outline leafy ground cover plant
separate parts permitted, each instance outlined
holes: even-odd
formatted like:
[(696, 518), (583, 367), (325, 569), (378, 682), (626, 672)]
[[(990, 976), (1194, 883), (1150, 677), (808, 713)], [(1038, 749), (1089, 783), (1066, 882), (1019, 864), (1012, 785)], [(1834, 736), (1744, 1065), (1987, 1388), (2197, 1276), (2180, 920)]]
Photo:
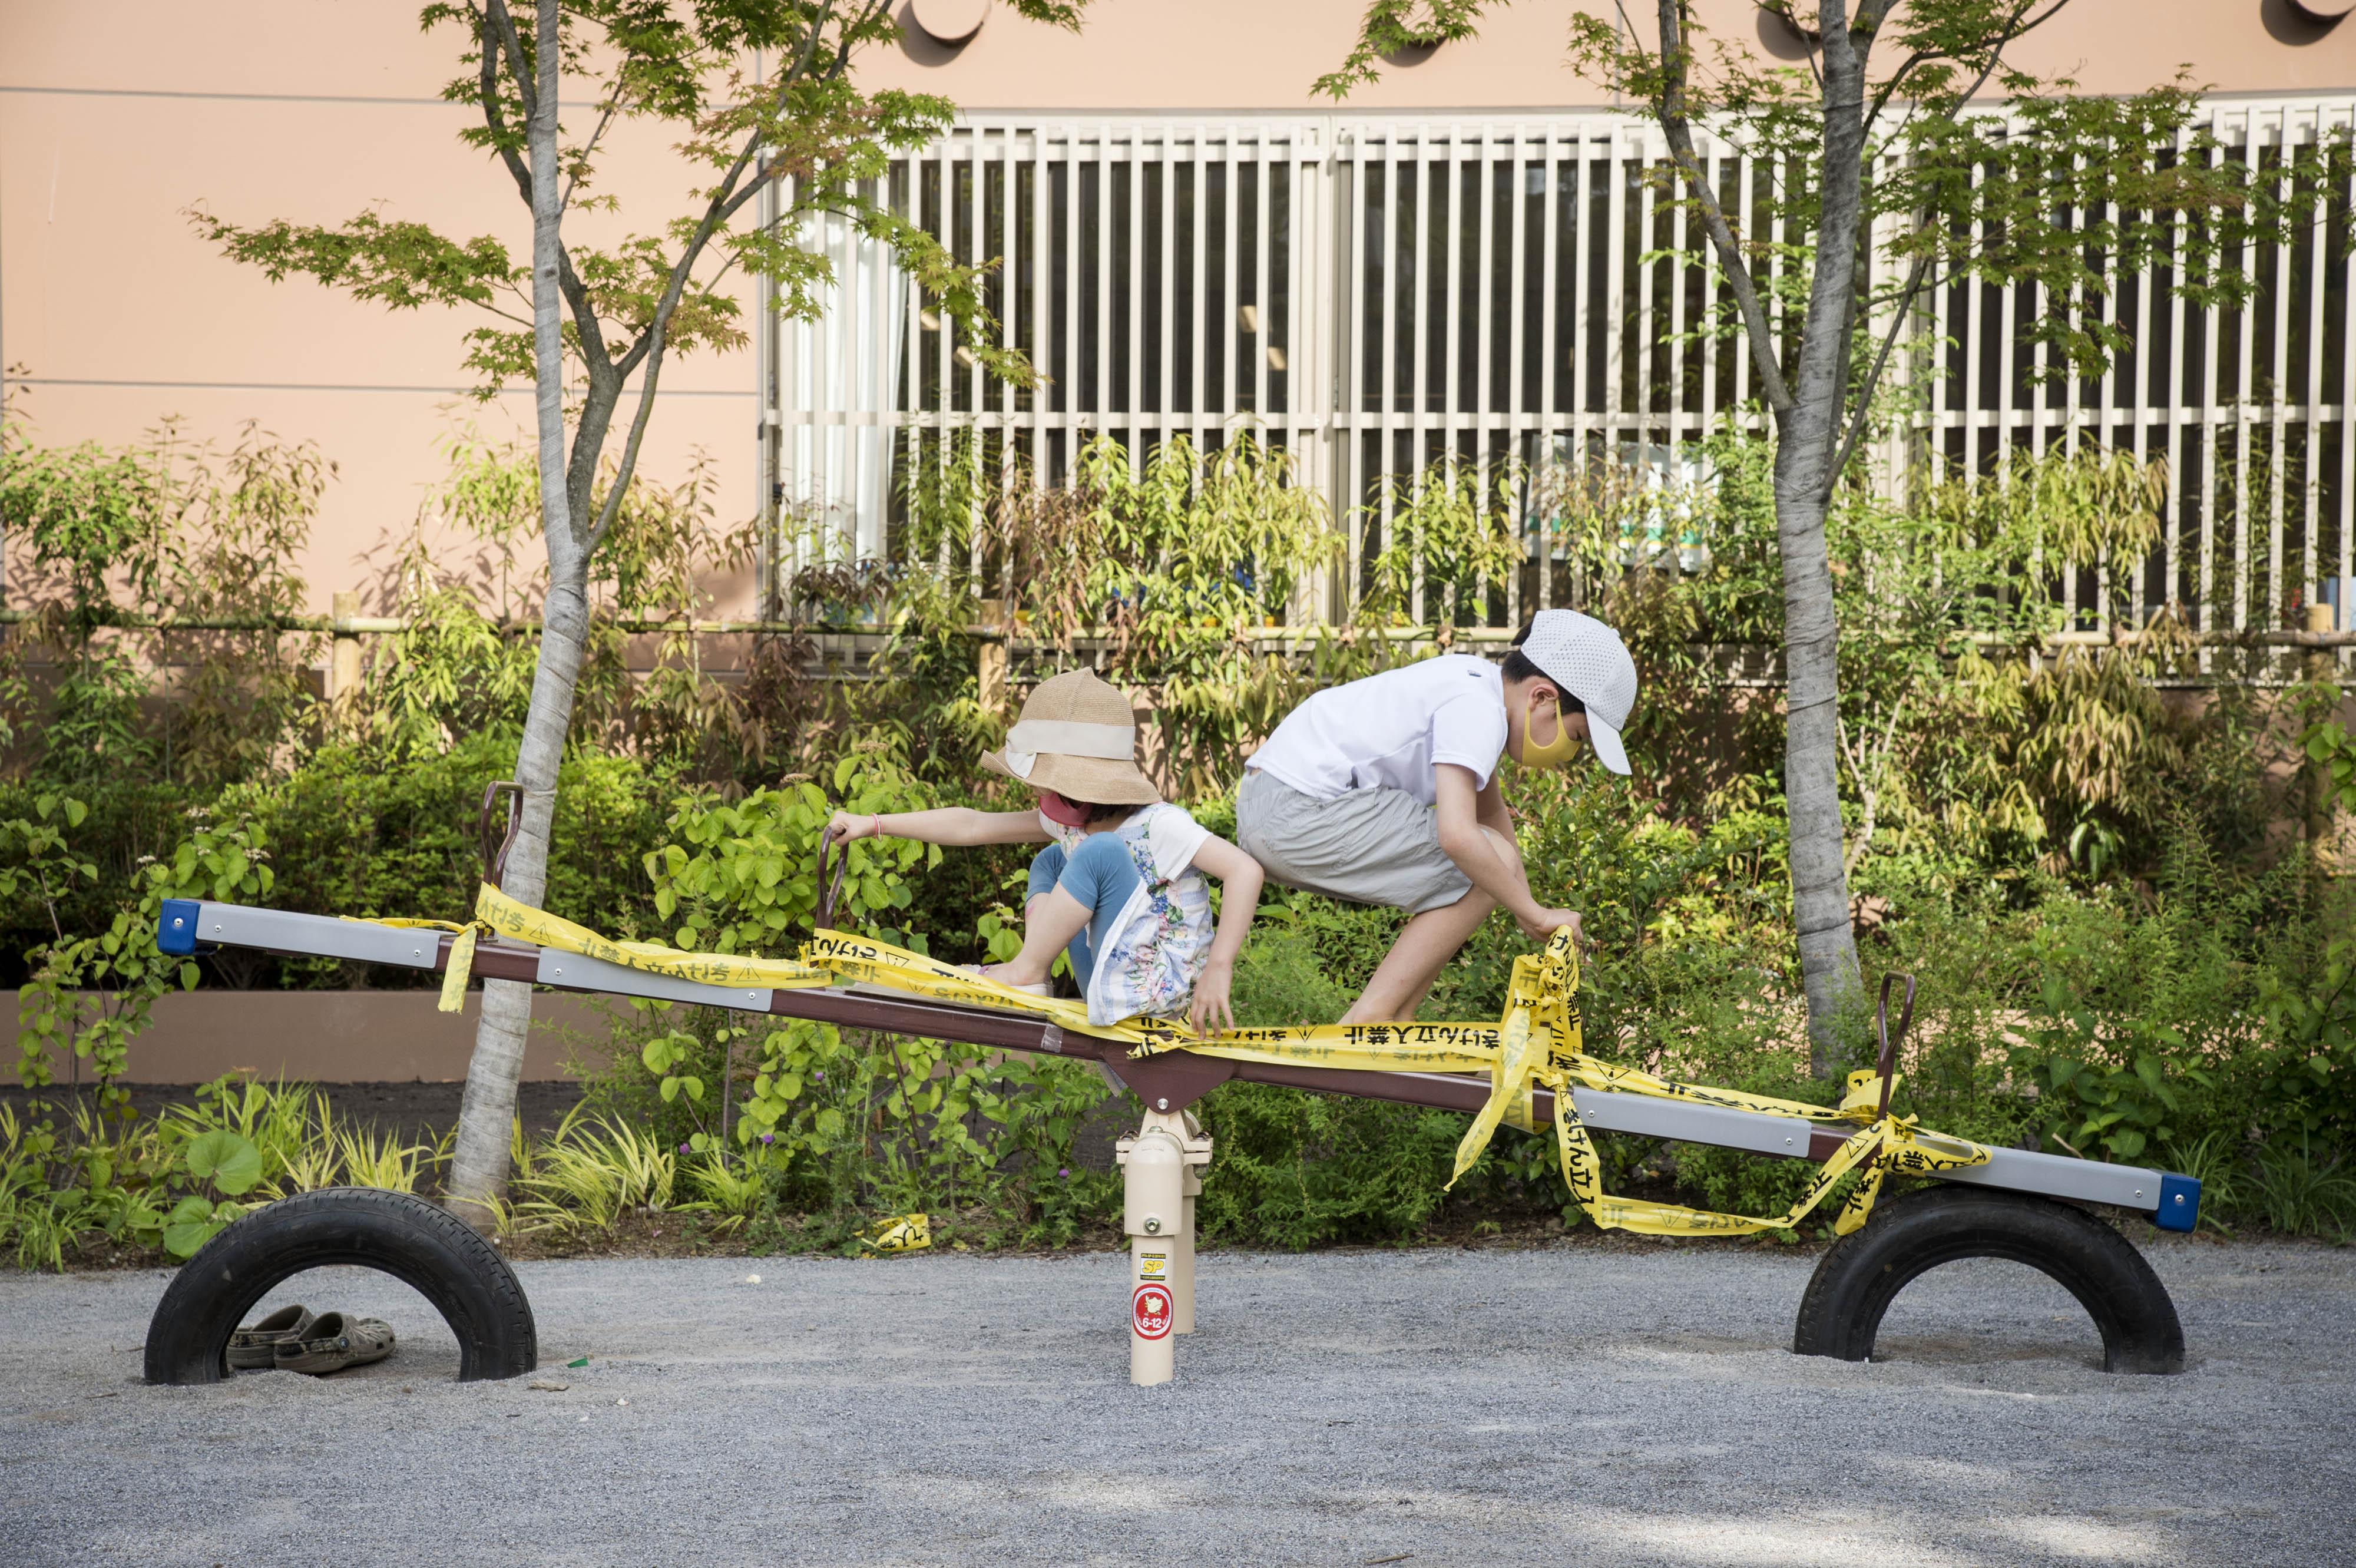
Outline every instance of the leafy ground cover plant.
[(2346, 1241), (2356, 1224), (2356, 1180), (2344, 1168), (2344, 1155), (2317, 1150), (2310, 1136), (2303, 1133), (2295, 1140), (2284, 1136), (2270, 1140), (2257, 1152), (2252, 1191), (2254, 1208), (2273, 1229), (2289, 1234), (2326, 1234)]
[(677, 1155), (659, 1137), (606, 1116), (585, 1115), (578, 1111), (568, 1114), (552, 1137), (534, 1152), (530, 1174), (510, 1212), (526, 1229), (609, 1230), (623, 1214), (637, 1209), (659, 1211), (670, 1208), (678, 1173)]
[(48, 918), (52, 940), (37, 943), (24, 953), (27, 979), (19, 990), (19, 1079), (31, 1087), (54, 1081), (53, 1057), (71, 1062), (76, 1083), (85, 1062), (91, 1067), (102, 1113), (121, 1111), (125, 1098), (116, 1084), (126, 1068), (128, 1042), (148, 1025), (154, 1003), (175, 985), (191, 989), (198, 983), (197, 966), (158, 951), (153, 933), (164, 898), (197, 893), (219, 898), (266, 895), (272, 880), (258, 838), (245, 823), (216, 830), (198, 813), (190, 834), (168, 860), (139, 866), (132, 891), (94, 935), (68, 937), (59, 917), (60, 898), (78, 882), (95, 880), (98, 868), (69, 849), (63, 832), (84, 822), (88, 811), (80, 800), (42, 796), (36, 803), (40, 825), (20, 819), (0, 826), (0, 897), (35, 903)]

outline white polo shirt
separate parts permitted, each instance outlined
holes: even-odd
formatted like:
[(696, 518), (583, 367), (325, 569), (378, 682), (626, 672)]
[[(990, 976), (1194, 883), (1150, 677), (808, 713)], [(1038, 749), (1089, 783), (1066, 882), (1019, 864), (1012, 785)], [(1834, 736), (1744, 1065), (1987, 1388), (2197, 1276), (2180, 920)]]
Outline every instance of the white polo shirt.
[(1450, 653), (1317, 693), (1294, 710), (1247, 763), (1248, 769), (1262, 771), (1312, 800), (1331, 800), (1355, 789), (1391, 787), (1430, 807), (1437, 800), (1433, 766), (1444, 762), (1464, 767), (1485, 788), (1505, 746), (1508, 730), (1500, 667), (1477, 656)]

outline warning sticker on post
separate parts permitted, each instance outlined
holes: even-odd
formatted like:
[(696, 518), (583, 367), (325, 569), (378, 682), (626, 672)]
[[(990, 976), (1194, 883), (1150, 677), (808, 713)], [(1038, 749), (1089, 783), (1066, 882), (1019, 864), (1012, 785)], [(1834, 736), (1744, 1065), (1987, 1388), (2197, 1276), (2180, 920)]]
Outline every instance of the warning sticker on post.
[(1133, 1293), (1132, 1319), (1133, 1333), (1139, 1337), (1156, 1341), (1168, 1336), (1172, 1326), (1172, 1305), (1168, 1286), (1159, 1283), (1150, 1282), (1138, 1285)]

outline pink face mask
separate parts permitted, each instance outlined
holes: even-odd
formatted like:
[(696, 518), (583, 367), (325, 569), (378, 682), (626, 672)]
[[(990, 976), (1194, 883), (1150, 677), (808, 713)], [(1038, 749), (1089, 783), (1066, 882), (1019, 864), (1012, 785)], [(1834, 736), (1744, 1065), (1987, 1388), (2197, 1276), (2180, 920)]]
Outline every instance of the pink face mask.
[(1043, 789), (1040, 793), (1038, 804), (1040, 811), (1050, 821), (1067, 827), (1083, 828), (1088, 824), (1089, 815), (1087, 807), (1069, 801), (1054, 791)]

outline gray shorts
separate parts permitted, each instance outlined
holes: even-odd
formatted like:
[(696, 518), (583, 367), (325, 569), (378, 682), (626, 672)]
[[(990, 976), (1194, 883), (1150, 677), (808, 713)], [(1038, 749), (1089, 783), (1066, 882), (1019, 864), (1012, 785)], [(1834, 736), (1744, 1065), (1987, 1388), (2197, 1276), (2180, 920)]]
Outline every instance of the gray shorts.
[(1237, 796), (1238, 846), (1260, 864), (1269, 878), (1282, 885), (1354, 903), (1394, 907), (1417, 914), (1454, 904), (1472, 889), (1472, 882), (1440, 846), (1435, 811), (1401, 790), (1388, 788), (1362, 789), (1323, 801), (1304, 795), (1263, 771), (1248, 771)]

